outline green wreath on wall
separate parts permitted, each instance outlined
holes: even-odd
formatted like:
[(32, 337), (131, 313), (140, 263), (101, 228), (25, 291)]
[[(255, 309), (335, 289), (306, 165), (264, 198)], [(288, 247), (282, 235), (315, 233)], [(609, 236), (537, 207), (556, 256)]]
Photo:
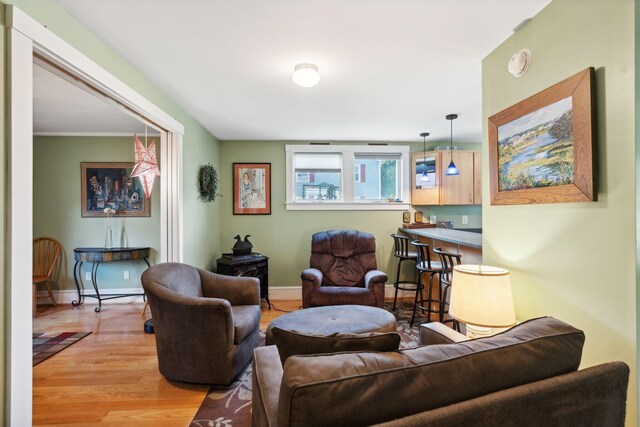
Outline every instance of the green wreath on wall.
[(200, 167), (198, 178), (200, 199), (206, 202), (214, 202), (219, 193), (217, 192), (218, 186), (218, 175), (216, 169), (209, 163)]

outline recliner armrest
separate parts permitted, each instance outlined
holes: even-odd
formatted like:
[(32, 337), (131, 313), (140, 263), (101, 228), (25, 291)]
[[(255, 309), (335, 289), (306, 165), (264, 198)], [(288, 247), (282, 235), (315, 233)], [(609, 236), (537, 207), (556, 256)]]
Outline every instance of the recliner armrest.
[(454, 330), (439, 322), (432, 322), (430, 323), (420, 324), (420, 345), (453, 344), (468, 340), (466, 336)]
[(369, 288), (372, 284), (376, 283), (380, 283), (384, 285), (388, 281), (388, 276), (384, 272), (377, 270), (371, 270), (366, 273), (364, 280), (364, 287)]
[(323, 273), (319, 269), (313, 268), (309, 268), (302, 271), (301, 277), (303, 284), (308, 283), (314, 287), (320, 287), (323, 279)]

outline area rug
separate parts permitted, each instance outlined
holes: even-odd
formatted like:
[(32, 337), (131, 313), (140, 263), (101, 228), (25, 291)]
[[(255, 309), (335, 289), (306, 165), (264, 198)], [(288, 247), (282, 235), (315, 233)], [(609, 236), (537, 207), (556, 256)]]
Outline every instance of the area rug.
[(47, 334), (41, 333), (33, 333), (33, 366), (35, 366), (92, 333), (90, 332), (64, 332), (62, 333)]
[[(252, 374), (252, 367), (250, 363), (243, 373), (229, 386), (212, 386), (191, 423), (191, 427), (236, 427), (251, 426)], [(408, 326), (412, 315), (413, 304), (401, 300), (397, 305), (396, 310), (392, 312), (390, 303), (385, 303), (385, 308), (396, 316), (397, 322), (397, 330), (401, 337), (400, 349), (409, 348), (419, 345), (419, 325), (422, 319), (417, 317), (413, 327)], [(261, 346), (265, 343), (263, 337)]]

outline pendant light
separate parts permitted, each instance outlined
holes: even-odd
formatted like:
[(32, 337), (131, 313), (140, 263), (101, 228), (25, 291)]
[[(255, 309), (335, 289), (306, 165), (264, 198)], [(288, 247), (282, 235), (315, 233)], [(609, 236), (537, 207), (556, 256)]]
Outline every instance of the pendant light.
[(446, 116), (446, 119), (450, 121), (451, 123), (451, 129), (450, 150), (450, 154), (451, 160), (446, 170), (445, 174), (448, 175), (459, 175), (460, 172), (456, 166), (453, 161), (453, 157), (452, 153), (453, 147), (452, 142), (453, 138), (452, 135), (453, 133), (452, 128), (453, 120), (457, 119), (459, 115), (455, 114), (450, 114)]
[(428, 132), (424, 132), (419, 135), (424, 138), (423, 139), (423, 172), (420, 178), (420, 181), (425, 182), (431, 181), (427, 173), (426, 162), (426, 137), (430, 135)]

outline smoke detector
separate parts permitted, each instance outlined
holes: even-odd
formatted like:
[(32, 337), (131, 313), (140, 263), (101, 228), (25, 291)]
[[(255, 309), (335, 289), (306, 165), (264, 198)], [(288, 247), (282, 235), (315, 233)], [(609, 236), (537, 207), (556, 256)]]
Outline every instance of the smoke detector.
[(509, 61), (507, 66), (508, 70), (514, 77), (518, 78), (526, 73), (531, 63), (531, 51), (527, 49), (523, 49), (513, 55)]

